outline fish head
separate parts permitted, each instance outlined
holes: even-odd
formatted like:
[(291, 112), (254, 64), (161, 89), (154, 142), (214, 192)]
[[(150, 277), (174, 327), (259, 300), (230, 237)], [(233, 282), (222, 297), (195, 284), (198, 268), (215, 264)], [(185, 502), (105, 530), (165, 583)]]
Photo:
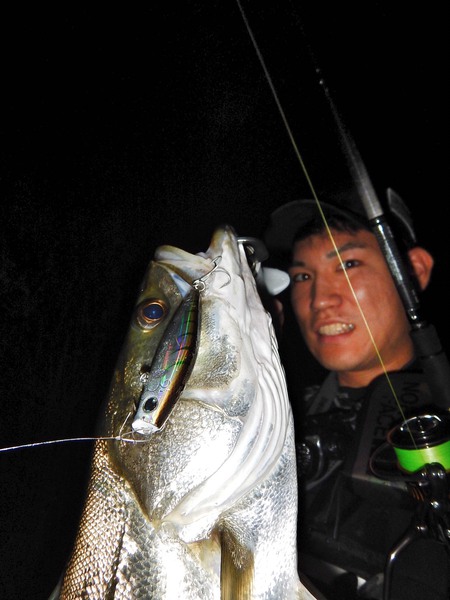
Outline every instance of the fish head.
[(176, 247), (166, 245), (158, 248), (144, 276), (123, 348), (115, 371), (101, 434), (117, 437), (132, 432), (132, 424), (139, 406), (149, 373), (156, 362), (168, 350), (164, 340), (177, 312), (188, 295), (197, 294), (199, 298), (195, 309), (199, 313), (192, 316), (198, 323), (198, 339), (190, 348), (192, 364), (178, 390), (184, 396), (223, 407), (236, 391), (229, 387), (240, 372), (240, 351), (243, 336), (255, 334), (251, 330), (258, 313), (266, 329), (268, 316), (262, 308), (251, 271), (248, 265), (245, 252), (231, 227), (225, 226), (216, 229), (207, 252), (192, 254)]

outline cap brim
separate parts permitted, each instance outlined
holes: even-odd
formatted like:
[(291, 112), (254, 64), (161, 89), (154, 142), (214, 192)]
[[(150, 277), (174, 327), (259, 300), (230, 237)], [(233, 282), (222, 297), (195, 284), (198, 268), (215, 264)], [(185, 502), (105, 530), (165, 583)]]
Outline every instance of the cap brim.
[[(297, 232), (308, 223), (321, 216), (321, 213), (315, 200), (311, 199), (305, 199), (288, 203), (275, 210), (271, 215), (269, 223), (264, 235), (264, 241), (270, 252), (281, 253), (286, 253), (291, 249)], [(321, 202), (320, 206), (323, 212), (326, 216), (335, 215), (342, 218), (358, 227), (367, 227), (367, 221), (364, 216), (349, 210), (338, 207), (329, 203)]]

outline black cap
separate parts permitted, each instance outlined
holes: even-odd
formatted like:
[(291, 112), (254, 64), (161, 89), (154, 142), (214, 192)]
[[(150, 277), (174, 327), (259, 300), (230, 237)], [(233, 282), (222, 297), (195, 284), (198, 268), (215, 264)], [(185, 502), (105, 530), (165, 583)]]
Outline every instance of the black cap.
[[(316, 201), (312, 199), (304, 199), (290, 202), (278, 208), (271, 214), (269, 223), (264, 234), (264, 241), (270, 252), (277, 254), (284, 254), (291, 250), (295, 237), (299, 231), (313, 221), (320, 218), (320, 212)], [(413, 227), (411, 214), (401, 198), (392, 190), (388, 190), (387, 197), (387, 219), (393, 229), (397, 239), (408, 248), (416, 245), (416, 238)], [(326, 217), (336, 216), (358, 229), (369, 229), (368, 221), (362, 209), (353, 202), (344, 204), (340, 201), (339, 205), (334, 203), (321, 201), (320, 206)]]

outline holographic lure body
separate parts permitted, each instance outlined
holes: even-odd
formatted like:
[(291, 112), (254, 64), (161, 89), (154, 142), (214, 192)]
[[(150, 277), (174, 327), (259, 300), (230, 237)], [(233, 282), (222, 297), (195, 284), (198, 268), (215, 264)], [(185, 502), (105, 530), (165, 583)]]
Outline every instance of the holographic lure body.
[(199, 292), (193, 288), (185, 297), (168, 325), (159, 345), (149, 372), (143, 374), (144, 385), (135, 417), (132, 424), (133, 430), (143, 435), (150, 434), (160, 430), (164, 426), (178, 399), (183, 390), (194, 363), (198, 344), (199, 302)]

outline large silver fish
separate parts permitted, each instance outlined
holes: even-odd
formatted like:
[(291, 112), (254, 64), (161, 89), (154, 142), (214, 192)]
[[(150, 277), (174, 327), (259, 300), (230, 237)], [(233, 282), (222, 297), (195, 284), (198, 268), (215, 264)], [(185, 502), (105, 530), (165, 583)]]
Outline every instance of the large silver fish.
[(206, 254), (193, 255), (167, 245), (158, 249), (145, 277), (125, 344), (116, 368), (101, 428), (101, 435), (124, 439), (96, 441), (87, 498), (74, 548), (59, 591), (62, 599), (85, 598), (214, 600), (313, 599), (298, 579), (296, 560), (297, 488), (292, 418), (271, 321), (262, 306), (244, 250), (229, 227), (217, 230)]

